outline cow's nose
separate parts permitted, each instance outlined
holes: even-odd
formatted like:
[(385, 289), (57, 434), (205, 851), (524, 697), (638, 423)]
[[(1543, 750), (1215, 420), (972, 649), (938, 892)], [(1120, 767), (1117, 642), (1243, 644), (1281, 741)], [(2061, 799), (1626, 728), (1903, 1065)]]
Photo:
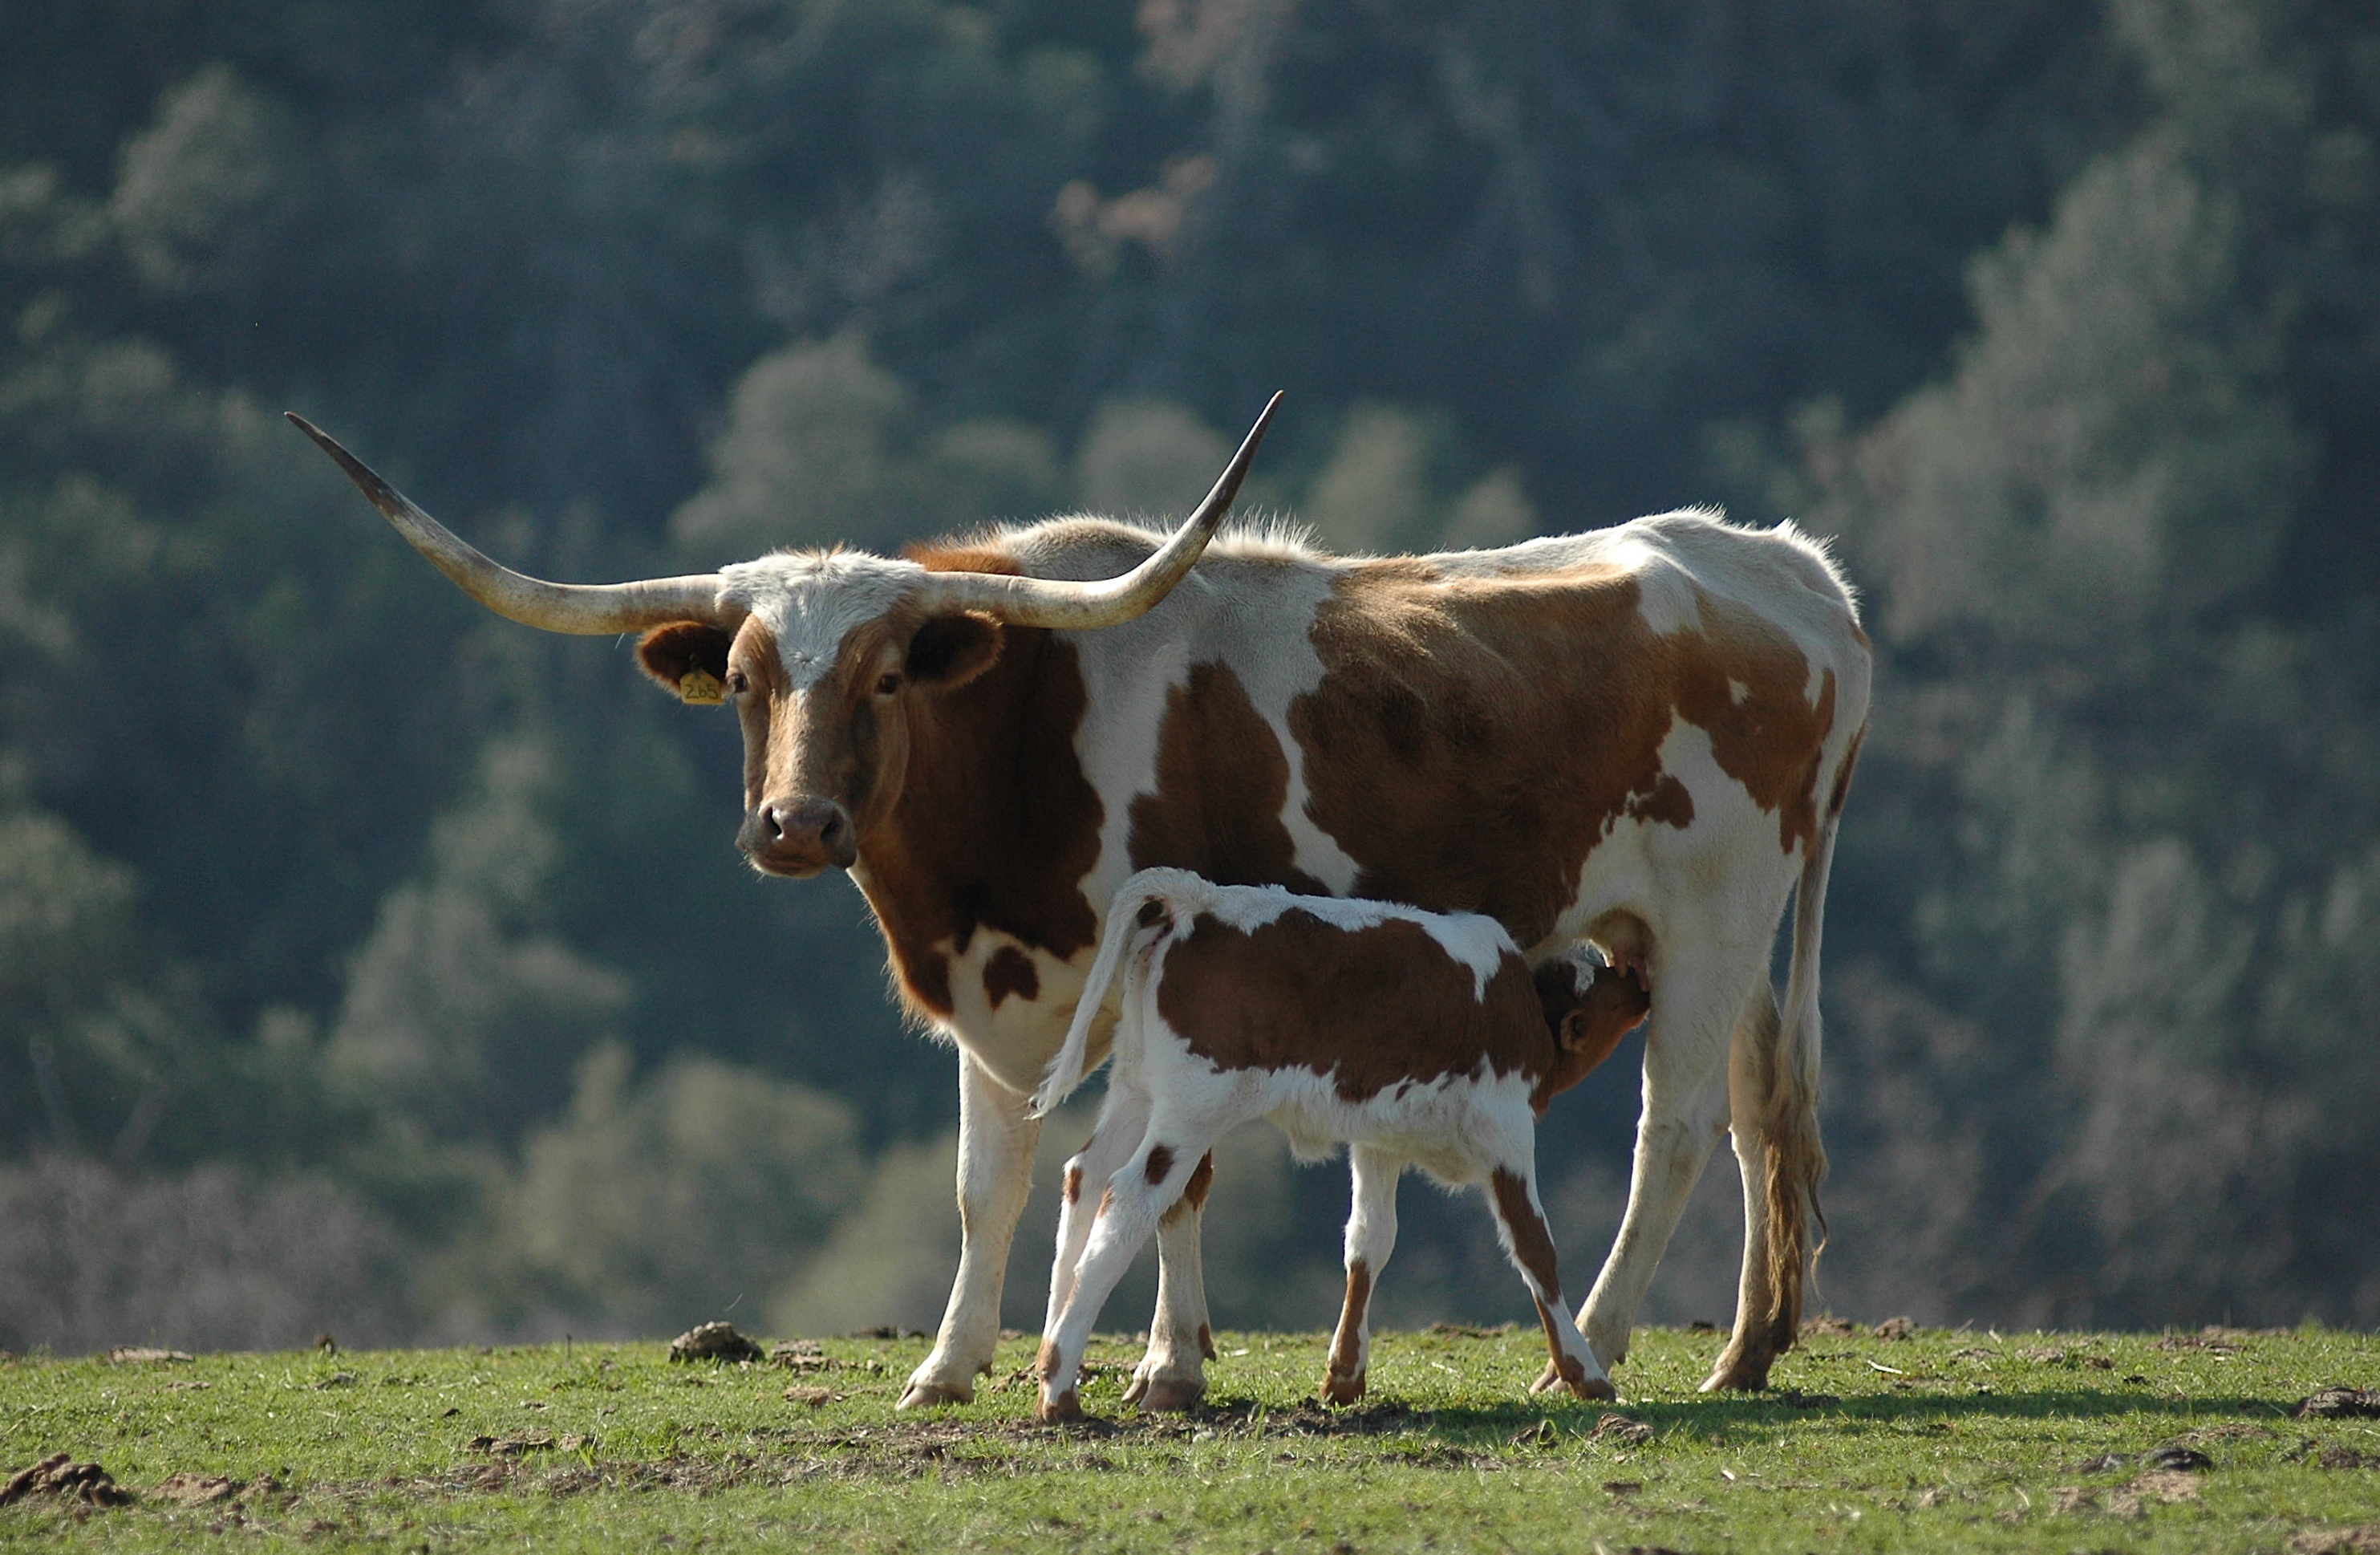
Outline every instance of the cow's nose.
[(841, 806), (832, 800), (811, 797), (766, 800), (748, 817), (738, 841), (746, 852), (765, 867), (808, 871), (824, 867), (847, 868), (856, 859), (849, 817)]

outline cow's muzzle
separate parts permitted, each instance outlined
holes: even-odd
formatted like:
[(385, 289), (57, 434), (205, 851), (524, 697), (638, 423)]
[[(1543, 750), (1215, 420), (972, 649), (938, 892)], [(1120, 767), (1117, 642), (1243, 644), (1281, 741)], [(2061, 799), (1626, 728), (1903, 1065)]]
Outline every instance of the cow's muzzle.
[(768, 799), (748, 814), (738, 832), (737, 844), (758, 869), (775, 874), (807, 878), (827, 868), (847, 869), (856, 860), (856, 846), (850, 818), (842, 806), (826, 798)]

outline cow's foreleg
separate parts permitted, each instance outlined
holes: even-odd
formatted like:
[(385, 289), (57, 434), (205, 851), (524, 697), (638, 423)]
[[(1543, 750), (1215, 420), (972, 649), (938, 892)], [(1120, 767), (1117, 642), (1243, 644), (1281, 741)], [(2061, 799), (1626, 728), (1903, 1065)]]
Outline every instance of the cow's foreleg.
[(1705, 940), (1660, 946), (1645, 1045), (1643, 1104), (1627, 1207), (1617, 1238), (1577, 1323), (1605, 1368), (1616, 1367), (1625, 1356), (1636, 1313), (1691, 1195), (1728, 1119), (1727, 1065), (1733, 1029), (1749, 989), (1765, 967), (1766, 945), (1758, 942), (1728, 948)]
[(999, 1333), (1002, 1283), (1015, 1227), (1028, 1193), (1033, 1155), (1040, 1124), (1026, 1116), (1026, 1096), (1003, 1087), (962, 1050), (960, 1057), (961, 1119), (957, 1171), (957, 1197), (963, 1241), (959, 1270), (933, 1351), (911, 1376), (898, 1407), (908, 1409), (971, 1401), (975, 1377), (989, 1370)]
[(1201, 1233), (1203, 1205), (1212, 1183), (1212, 1153), (1208, 1152), (1195, 1169), (1180, 1198), (1160, 1218), (1157, 1231), (1159, 1267), (1158, 1289), (1148, 1349), (1124, 1396), (1126, 1401), (1148, 1412), (1181, 1412), (1196, 1407), (1207, 1391), (1202, 1365), (1214, 1352), (1203, 1282)]
[(1366, 1390), (1370, 1342), (1368, 1310), (1375, 1282), (1393, 1250), (1398, 1229), (1396, 1196), (1403, 1162), (1371, 1147), (1354, 1144), (1350, 1148), (1351, 1212), (1343, 1241), (1346, 1286), (1342, 1313), (1331, 1343), (1321, 1395), (1327, 1403), (1344, 1405), (1359, 1402)]

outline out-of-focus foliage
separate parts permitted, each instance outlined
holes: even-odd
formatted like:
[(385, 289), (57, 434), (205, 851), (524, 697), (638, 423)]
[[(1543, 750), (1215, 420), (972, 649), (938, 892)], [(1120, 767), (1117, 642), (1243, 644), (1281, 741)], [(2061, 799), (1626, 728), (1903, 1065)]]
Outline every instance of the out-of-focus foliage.
[[(2348, 0), (1541, 5), (682, 0), (358, 7), (319, 0), (102, 0), (29, 12), (0, 54), (0, 1154), (10, 1204), (98, 1229), (4, 1264), (0, 1343), (291, 1342), (346, 1302), (381, 1332), (674, 1330), (733, 1302), (790, 1328), (930, 1320), (949, 1275), (949, 1057), (898, 1028), (864, 906), (844, 881), (764, 882), (735, 857), (735, 732), (645, 687), (623, 644), (545, 638), (482, 615), (403, 548), (272, 409), (301, 408), (503, 560), (565, 578), (675, 572), (786, 545), (868, 545), (1071, 508), (1163, 516), (1196, 500), (1267, 392), (1292, 393), (1246, 499), (1350, 550), (1488, 545), (1708, 499), (1831, 533), (1867, 596), (1882, 679), (1830, 905), (1831, 1297), (1841, 1306), (2002, 1321), (2377, 1320), (2380, 937), (2380, 23)], [(1253, 1146), (1222, 1173), (1212, 1291), (1226, 1322), (1322, 1320), (1343, 1187)], [(1612, 1229), (1633, 1106), (1623, 1059), (1559, 1110), (1542, 1148), (1575, 1285)], [(1511, 1315), (1511, 1293), (1476, 1209), (1414, 1192), (1387, 1303), (1398, 1316)], [(1668, 1316), (1724, 1317), (1734, 1226), (1708, 1182), (1655, 1297)], [(232, 1227), (254, 1324), (233, 1330), (205, 1259), (155, 1230), (189, 1206)], [(1047, 1224), (1021, 1234), (1009, 1320), (1037, 1314)], [(295, 1230), (310, 1215), (346, 1227), (319, 1257)], [(398, 1247), (411, 1284), (354, 1275)]]

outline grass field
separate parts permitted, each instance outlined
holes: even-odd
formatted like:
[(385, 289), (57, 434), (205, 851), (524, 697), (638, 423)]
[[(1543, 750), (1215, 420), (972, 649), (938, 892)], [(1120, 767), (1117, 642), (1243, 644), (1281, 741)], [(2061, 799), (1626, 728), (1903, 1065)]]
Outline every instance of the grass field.
[(1324, 1355), (1320, 1335), (1224, 1335), (1209, 1408), (1194, 1417), (1139, 1417), (1119, 1401), (1137, 1344), (1101, 1340), (1085, 1405), (1102, 1419), (1061, 1429), (1030, 1425), (1029, 1341), (1010, 1340), (975, 1404), (922, 1418), (892, 1408), (921, 1339), (830, 1340), (794, 1365), (668, 1364), (662, 1344), (216, 1356), (152, 1362), (29, 1358), (0, 1363), (0, 1476), (59, 1452), (100, 1464), (133, 1500), (108, 1507), (43, 1492), (0, 1508), (0, 1548), (725, 1549), (1296, 1551), (1996, 1549), (2380, 1551), (2380, 1418), (2291, 1416), (2296, 1403), (2324, 1386), (2380, 1384), (2380, 1338), (2309, 1329), (2172, 1335), (1813, 1332), (1778, 1368), (1778, 1391), (1746, 1398), (1695, 1394), (1718, 1335), (1648, 1330), (1619, 1376), (1618, 1409), (1527, 1399), (1544, 1351), (1534, 1330), (1439, 1330), (1380, 1336), (1365, 1408), (1327, 1413), (1309, 1402)]

